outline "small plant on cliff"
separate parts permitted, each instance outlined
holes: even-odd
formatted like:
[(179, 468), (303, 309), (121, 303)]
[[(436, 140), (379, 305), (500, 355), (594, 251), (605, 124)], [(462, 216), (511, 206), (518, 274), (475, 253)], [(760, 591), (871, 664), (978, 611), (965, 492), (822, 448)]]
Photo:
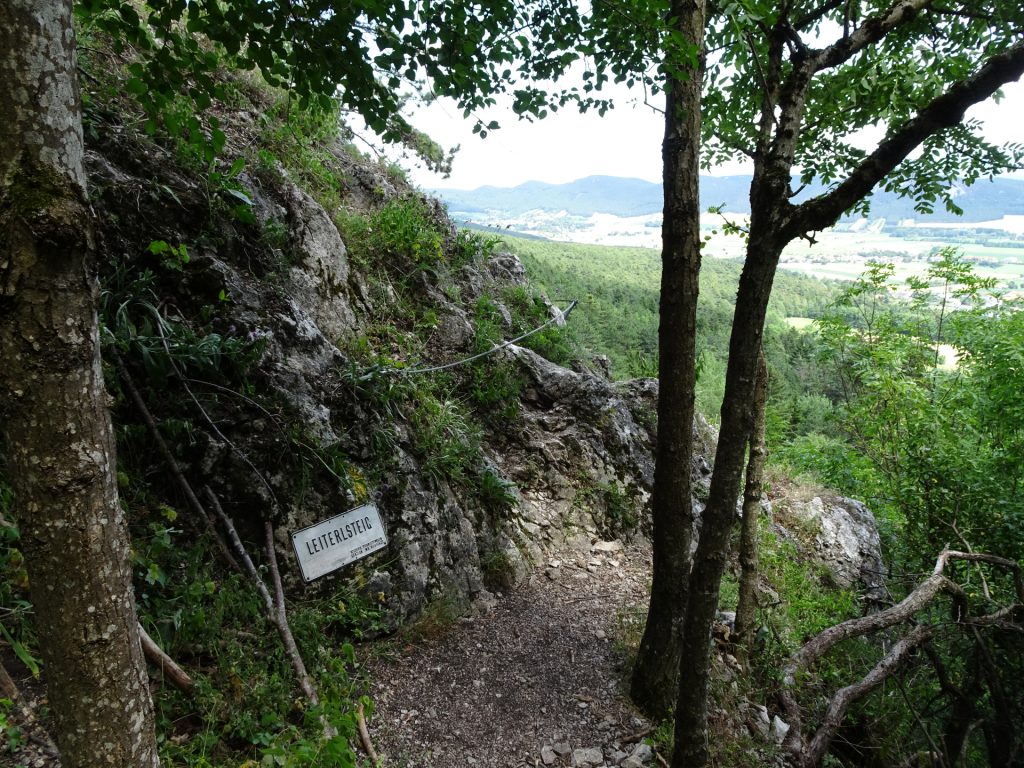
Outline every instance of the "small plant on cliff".
[(458, 402), (447, 397), (440, 398), (421, 392), (422, 398), (413, 405), (409, 418), (413, 431), (414, 449), (422, 460), (422, 465), (427, 474), (436, 481), (464, 484), (472, 477), (474, 468), (482, 461), (479, 430)]
[(435, 267), (446, 260), (444, 249), (445, 237), (425, 200), (415, 194), (392, 199), (366, 218), (351, 214), (341, 220), (353, 258), (367, 265), (382, 264), (400, 276), (414, 270)]

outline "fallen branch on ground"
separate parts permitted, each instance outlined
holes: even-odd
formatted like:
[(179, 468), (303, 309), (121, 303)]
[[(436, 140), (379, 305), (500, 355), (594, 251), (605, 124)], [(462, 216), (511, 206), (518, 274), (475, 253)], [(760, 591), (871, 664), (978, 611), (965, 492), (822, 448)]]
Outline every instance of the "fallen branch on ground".
[(652, 726), (627, 736), (618, 740), (623, 744), (634, 743), (638, 742), (645, 737), (655, 732), (656, 727)]
[(379, 765), (379, 759), (370, 738), (364, 712), (364, 707), (361, 700), (357, 705), (356, 717), (357, 725), (361, 743), (364, 750), (374, 766)]
[[(312, 706), (318, 706), (320, 702), (316, 687), (309, 675), (288, 623), (283, 587), (279, 571), (273, 537), (273, 526), (268, 520), (265, 524), (265, 549), (274, 591), (272, 596), (241, 541), (231, 519), (224, 511), (219, 501), (210, 488), (206, 487), (204, 491), (227, 534), (231, 543), (244, 567), (244, 571), (253, 583), (262, 598), (267, 619), (274, 625), (285, 648), (303, 694)], [(337, 736), (337, 730), (321, 715), (325, 740)]]
[(152, 436), (159, 452), (164, 460), (189, 505), (198, 516), (214, 539), (225, 561), (236, 571), (241, 571), (214, 525), (211, 516), (199, 500), (162, 435), (153, 417), (132, 378), (123, 360), (116, 350), (111, 352), (112, 357), (126, 391), (139, 412)]
[(194, 683), (190, 676), (154, 642), (140, 623), (138, 629), (141, 644), (144, 654), (149, 661), (160, 669), (166, 681), (190, 697), (194, 692)]

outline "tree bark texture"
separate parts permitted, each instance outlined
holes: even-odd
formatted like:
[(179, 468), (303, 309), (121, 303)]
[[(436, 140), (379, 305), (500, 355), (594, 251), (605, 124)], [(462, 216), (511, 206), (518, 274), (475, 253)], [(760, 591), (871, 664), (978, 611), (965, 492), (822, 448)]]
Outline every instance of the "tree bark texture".
[(135, 612), (125, 520), (117, 496), (114, 442), (101, 370), (95, 300), (97, 293), (82, 160), (83, 147), (70, 0), (6, 0), (0, 6), (0, 361), (0, 414), (47, 683), (64, 767), (157, 766), (152, 710)]
[(759, 575), (759, 521), (766, 451), (765, 440), (765, 413), (767, 382), (767, 368), (762, 350), (758, 359), (757, 380), (751, 405), (752, 419), (745, 483), (739, 550), (740, 575), (738, 600), (734, 625), (738, 655), (743, 661), (747, 659), (753, 643), (756, 612), (757, 587)]
[(675, 65), (689, 76), (668, 79), (663, 148), (663, 186), (664, 190), (662, 272), (660, 295), (658, 432), (653, 500), (653, 580), (648, 615), (631, 682), (631, 696), (640, 708), (654, 717), (666, 717), (675, 703), (679, 666), (681, 630), (686, 608), (694, 518), (691, 491), (695, 391), (696, 321), (700, 266), (699, 195), (700, 100), (703, 60), (704, 1), (684, 2), (675, 1), (670, 14), (684, 40), (695, 45), (694, 60), (690, 67)]

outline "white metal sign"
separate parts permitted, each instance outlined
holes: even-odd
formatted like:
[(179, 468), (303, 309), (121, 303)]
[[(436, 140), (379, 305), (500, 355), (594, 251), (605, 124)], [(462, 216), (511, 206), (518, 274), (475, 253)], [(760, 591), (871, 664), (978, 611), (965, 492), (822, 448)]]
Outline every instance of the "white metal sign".
[(387, 535), (377, 508), (372, 504), (366, 504), (296, 532), (292, 534), (292, 542), (303, 577), (307, 583), (387, 546)]

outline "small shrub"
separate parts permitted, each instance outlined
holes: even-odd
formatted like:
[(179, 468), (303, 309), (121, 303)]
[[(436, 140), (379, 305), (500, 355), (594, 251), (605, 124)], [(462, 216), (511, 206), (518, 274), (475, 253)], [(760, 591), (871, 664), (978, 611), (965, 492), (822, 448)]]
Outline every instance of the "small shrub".
[(451, 264), (456, 267), (477, 262), (490, 256), (501, 242), (499, 238), (486, 235), (466, 229), (460, 229), (457, 233)]
[(402, 628), (401, 635), (406, 642), (415, 643), (437, 638), (454, 624), (463, 611), (459, 603), (449, 597), (441, 597), (433, 600), (426, 604), (418, 617), (410, 624)]
[(518, 503), (518, 498), (515, 484), (501, 477), (494, 468), (488, 466), (476, 475), (476, 490), (481, 502), (485, 508), (498, 513), (505, 513)]
[(438, 482), (449, 481), (463, 484), (469, 479), (473, 468), (481, 462), (479, 429), (467, 418), (461, 406), (452, 399), (439, 399), (431, 395), (426, 395), (417, 401), (409, 418), (413, 431), (414, 449), (421, 459), (424, 471)]
[(483, 581), (486, 588), (492, 591), (503, 591), (513, 587), (515, 578), (515, 571), (512, 561), (504, 551), (493, 551), (482, 560)]
[(614, 539), (630, 536), (637, 528), (639, 521), (633, 500), (629, 496), (616, 482), (604, 483), (596, 483), (584, 482), (577, 492), (573, 505), (587, 512), (592, 516), (601, 536), (606, 539)]
[(407, 271), (407, 263), (414, 269), (423, 269), (437, 266), (445, 261), (444, 246), (444, 235), (433, 218), (426, 202), (420, 196), (395, 197), (366, 219), (355, 215), (343, 221), (342, 227), (346, 235), (349, 246), (356, 258), (365, 264), (382, 263), (403, 273)]
[(611, 539), (630, 535), (635, 531), (639, 521), (632, 501), (617, 483), (613, 482), (601, 487), (601, 494), (605, 512), (603, 520), (598, 522), (599, 530), (604, 537)]

